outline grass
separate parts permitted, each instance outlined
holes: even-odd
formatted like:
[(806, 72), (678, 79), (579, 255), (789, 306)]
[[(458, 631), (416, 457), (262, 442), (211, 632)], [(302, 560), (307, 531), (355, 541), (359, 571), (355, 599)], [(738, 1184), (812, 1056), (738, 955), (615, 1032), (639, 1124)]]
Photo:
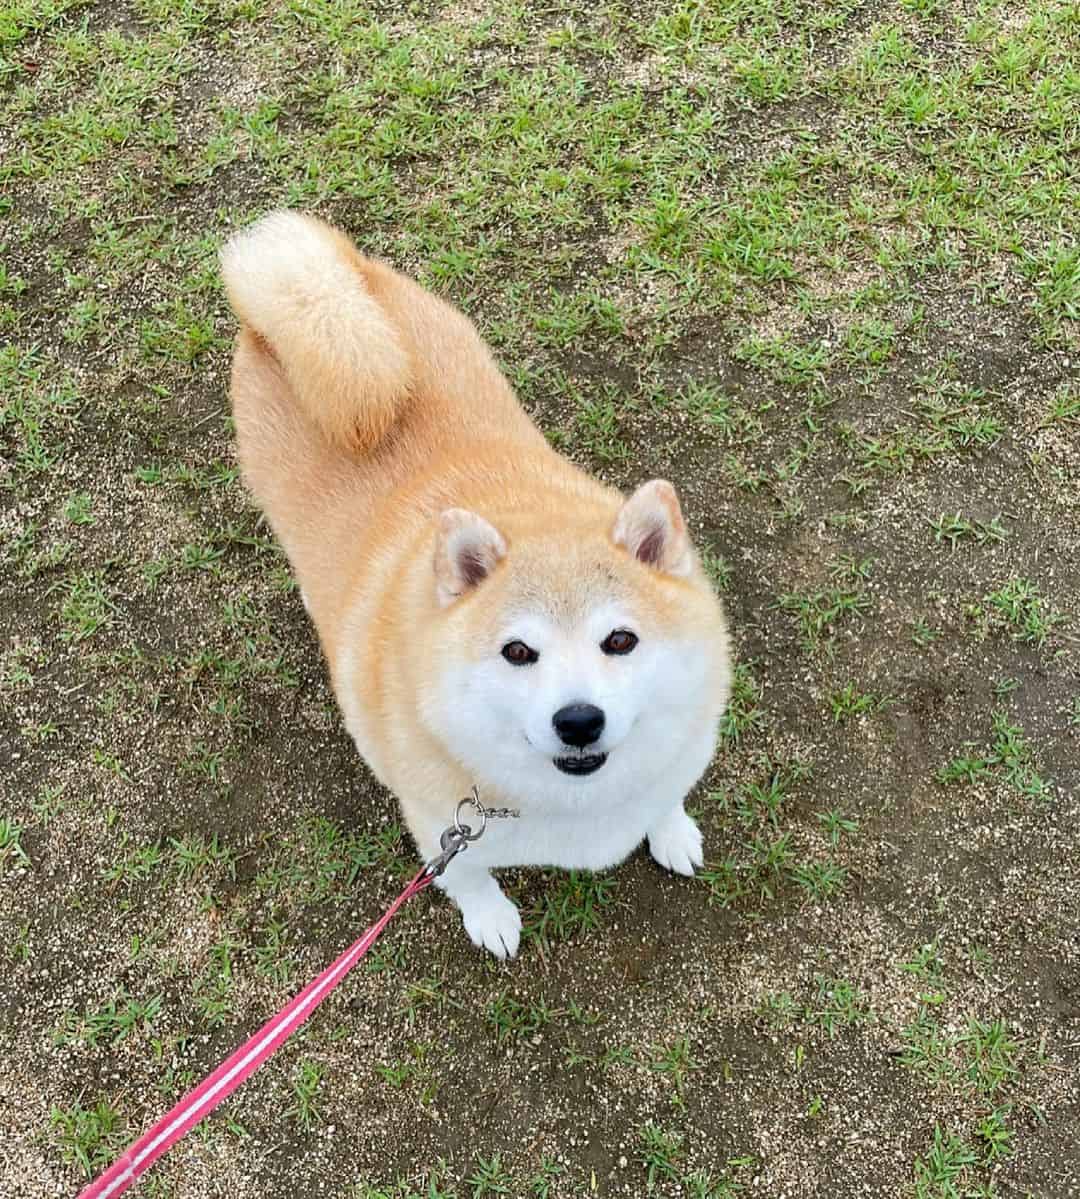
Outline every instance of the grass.
[(1012, 637), (1018, 640), (1033, 642), (1041, 647), (1045, 643), (1053, 627), (1063, 621), (1064, 617), (1053, 609), (1036, 584), (1026, 578), (1014, 578), (985, 596), (983, 602), (987, 605), (991, 622), (1008, 629)]
[(494, 998), (487, 1012), (487, 1019), (494, 1029), (498, 1040), (533, 1037), (562, 1013), (552, 1011), (542, 997), (534, 1001), (521, 1001), (503, 991)]
[(297, 1127), (304, 1132), (309, 1131), (320, 1117), (319, 1097), (325, 1070), (320, 1064), (310, 1060), (303, 1060), (299, 1064), (293, 1077), (292, 1086), (293, 1102), (288, 1114), (293, 1118)]
[(990, 778), (1002, 778), (1024, 796), (1045, 802), (1051, 798), (1052, 786), (1038, 771), (1032, 750), (1020, 726), (1013, 724), (1004, 712), (997, 712), (992, 718), (993, 743), (985, 753), (977, 753), (973, 744), (969, 743), (965, 748), (965, 752), (939, 769), (935, 776), (938, 782), (946, 786), (958, 783), (973, 783)]
[(602, 927), (606, 910), (613, 904), (617, 883), (613, 878), (574, 871), (555, 878), (536, 903), (523, 912), (523, 936), (540, 949), (547, 950), (554, 944)]
[(180, 839), (171, 838), (168, 846), (174, 878), (181, 883), (199, 879), (211, 872), (220, 870), (231, 876), (235, 877), (235, 865), (231, 852), (221, 845), (216, 835), (207, 838), (197, 836)]
[(955, 1032), (944, 1026), (935, 1016), (932, 1007), (924, 1004), (914, 1022), (901, 1031), (905, 1046), (900, 1059), (905, 1065), (920, 1072), (935, 1084), (967, 1087), (982, 1098), (998, 1100), (1013, 1087), (1021, 1075), (1022, 1054), (1032, 1052), (1011, 1034), (1000, 1019), (985, 1021), (969, 1014), (963, 1031)]
[(980, 1193), (969, 1189), (972, 1170), (980, 1164), (979, 1154), (961, 1137), (936, 1125), (934, 1131), (933, 1144), (924, 1157), (920, 1156), (915, 1163), (914, 1193), (917, 1199), (953, 1199), (963, 1194), (976, 1194)]
[(650, 1064), (652, 1070), (670, 1080), (678, 1101), (682, 1102), (684, 1091), (684, 1085), (690, 1073), (702, 1068), (700, 1061), (694, 1060), (688, 1037), (680, 1037), (668, 1045), (656, 1046), (653, 1051), (654, 1056)]
[(702, 1169), (686, 1170), (684, 1166), (685, 1150), (683, 1136), (676, 1131), (665, 1129), (650, 1122), (638, 1129), (636, 1155), (644, 1170), (645, 1193), (672, 1193), (664, 1188), (664, 1183), (680, 1188), (675, 1192), (690, 1199), (731, 1199), (745, 1190), (745, 1184), (735, 1176), (754, 1164), (752, 1159), (734, 1159), (726, 1163), (726, 1169), (719, 1174)]
[(23, 828), (8, 817), (0, 817), (0, 876), (7, 869), (11, 869), (30, 866), (30, 859), (22, 845)]
[(84, 1177), (89, 1178), (111, 1162), (113, 1154), (124, 1146), (127, 1132), (121, 1113), (105, 1100), (100, 1100), (93, 1107), (87, 1108), (77, 1101), (70, 1109), (53, 1108), (48, 1116), (57, 1145), (64, 1160), (75, 1164)]
[(391, 824), (376, 835), (345, 833), (336, 822), (319, 816), (309, 816), (302, 819), (283, 841), (255, 880), (256, 887), (269, 898), (284, 897), (304, 903), (316, 903), (333, 896), (342, 897), (365, 869), (377, 864), (388, 865), (395, 863), (403, 832), (398, 824)]
[(1048, 418), (1048, 423), (1074, 424), (1080, 421), (1080, 393), (1074, 388), (1065, 386), (1052, 397), (1049, 409)]
[(1008, 530), (1002, 526), (998, 517), (994, 517), (989, 521), (971, 520), (962, 516), (960, 511), (950, 515), (943, 513), (928, 521), (936, 542), (941, 543), (948, 541), (950, 548), (955, 548), (958, 542), (966, 538), (974, 539), (978, 544), (1002, 541), (1008, 536)]
[(650, 1123), (645, 1125), (639, 1132), (639, 1143), (638, 1154), (646, 1172), (646, 1190), (650, 1193), (655, 1190), (658, 1181), (679, 1179), (678, 1163), (682, 1153), (683, 1138), (677, 1133), (667, 1132)]
[(991, 1170), (994, 1165), (1011, 1155), (1013, 1133), (1006, 1122), (1011, 1113), (1008, 1107), (992, 1109), (967, 1135), (938, 1125), (934, 1127), (932, 1144), (924, 1156), (918, 1157), (915, 1164), (913, 1193), (917, 1199), (957, 1199), (961, 1196), (983, 1196), (990, 1199), (996, 1192)]
[(482, 1199), (486, 1196), (507, 1195), (511, 1193), (512, 1180), (503, 1168), (498, 1154), (494, 1154), (490, 1158), (478, 1157), (475, 1170), (465, 1184), (471, 1188), (472, 1199)]
[(778, 600), (778, 608), (794, 616), (798, 628), (802, 635), (802, 644), (806, 652), (812, 653), (821, 648), (830, 648), (840, 623), (864, 613), (870, 608), (872, 601), (861, 585), (870, 573), (873, 565), (868, 561), (860, 563), (840, 560), (832, 565), (830, 572), (834, 586), (807, 592), (783, 593)]
[(160, 1012), (164, 997), (160, 993), (146, 1000), (135, 1000), (124, 991), (98, 1011), (88, 1011), (80, 1018), (70, 1013), (65, 1014), (54, 1034), (55, 1043), (63, 1046), (79, 1044), (95, 1049), (102, 1045), (112, 1045), (139, 1030), (148, 1031)]
[(61, 635), (65, 640), (79, 642), (90, 637), (112, 622), (116, 609), (107, 592), (102, 571), (77, 573), (55, 586), (61, 597), (58, 613), (62, 628)]
[(766, 721), (766, 714), (760, 703), (762, 696), (760, 685), (755, 681), (750, 664), (737, 661), (732, 672), (731, 691), (727, 706), (721, 720), (720, 731), (721, 744), (727, 743), (737, 747), (745, 736), (763, 727)]
[(831, 899), (843, 892), (848, 880), (848, 868), (834, 856), (842, 840), (858, 832), (859, 823), (835, 810), (816, 813), (816, 819), (828, 838), (827, 843), (797, 851), (792, 830), (786, 827), (797, 790), (813, 773), (801, 759), (779, 764), (767, 758), (761, 762), (762, 778), (737, 785), (730, 794), (712, 793), (707, 797), (714, 810), (733, 818), (736, 828), (741, 830), (739, 844), (720, 860), (708, 861), (697, 877), (706, 885), (711, 904), (752, 913), (759, 912), (782, 895), (802, 895), (805, 899), (820, 900)]
[(820, 975), (815, 980), (815, 991), (811, 1001), (804, 1010), (804, 1018), (807, 1023), (821, 1028), (829, 1038), (835, 1037), (839, 1029), (871, 1018), (871, 1014), (855, 985), (843, 979), (835, 979)]
[[(1076, 17), (1062, 0), (1014, 6), (907, 0), (891, 6), (770, 1), (389, 7), (357, 0), (6, 1), (0, 15), (0, 475), (0, 713), (5, 791), (0, 822), (0, 1008), (25, 1014), (0, 1032), (10, 1124), (0, 1190), (70, 1191), (352, 941), (416, 867), (392, 800), (354, 756), (283, 553), (244, 495), (225, 398), (232, 327), (217, 276), (217, 248), (232, 231), (274, 206), (314, 208), (471, 315), (551, 443), (618, 488), (663, 475), (677, 484), (704, 568), (729, 610), (735, 666), (713, 766), (690, 799), (708, 858), (694, 885), (661, 874), (643, 854), (603, 874), (508, 871), (502, 881), (524, 916), (521, 961), (502, 967), (473, 956), (450, 906), (431, 894), (414, 901), (304, 1031), (144, 1185), (159, 1195), (286, 1195), (316, 1187), (366, 1199), (777, 1194), (956, 1196), (1030, 1191), (1029, 1162), (1048, 1162), (1044, 1190), (1080, 1189), (1063, 1088), (1071, 1044), (1061, 980), (1079, 897), (1061, 847), (1074, 844), (1080, 459)], [(874, 1142), (875, 1154), (835, 1153), (835, 1145)]]
[(829, 705), (835, 723), (844, 723), (852, 718), (870, 714), (888, 703), (887, 698), (868, 692), (860, 692), (853, 683), (849, 683), (829, 697)]

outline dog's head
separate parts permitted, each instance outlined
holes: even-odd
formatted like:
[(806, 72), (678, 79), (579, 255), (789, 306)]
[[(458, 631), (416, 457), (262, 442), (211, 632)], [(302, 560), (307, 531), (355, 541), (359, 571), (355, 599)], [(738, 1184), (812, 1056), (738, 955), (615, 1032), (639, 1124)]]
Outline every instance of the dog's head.
[(479, 783), (492, 785), (505, 794), (529, 795), (565, 803), (586, 802), (591, 789), (642, 785), (677, 758), (680, 746), (709, 734), (726, 703), (729, 681), (727, 639), (721, 607), (697, 564), (673, 487), (656, 479), (643, 485), (617, 509), (598, 506), (592, 494), (577, 504), (569, 497), (558, 511), (533, 509), (498, 528), (479, 514), (455, 508), (442, 514), (436, 540), (434, 582), (441, 612), (425, 639), (432, 684), (421, 701), (425, 719)]

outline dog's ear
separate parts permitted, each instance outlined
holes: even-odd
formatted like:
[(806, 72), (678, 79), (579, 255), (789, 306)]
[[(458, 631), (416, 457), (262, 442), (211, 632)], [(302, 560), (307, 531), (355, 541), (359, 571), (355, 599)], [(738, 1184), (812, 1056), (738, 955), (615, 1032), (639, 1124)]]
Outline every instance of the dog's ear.
[(655, 479), (642, 484), (622, 506), (613, 527), (612, 538), (642, 563), (666, 573), (681, 576), (688, 574), (691, 568), (693, 556), (678, 498), (672, 485), (667, 481)]
[(468, 510), (455, 508), (446, 510), (440, 514), (434, 562), (438, 598), (441, 605), (446, 606), (485, 579), (506, 553), (506, 542), (500, 533), (482, 517)]

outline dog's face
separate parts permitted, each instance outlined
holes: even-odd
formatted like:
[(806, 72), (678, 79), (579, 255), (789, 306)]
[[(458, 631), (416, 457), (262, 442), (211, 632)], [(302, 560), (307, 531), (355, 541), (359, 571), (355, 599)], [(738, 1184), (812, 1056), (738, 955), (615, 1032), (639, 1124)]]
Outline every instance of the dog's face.
[(608, 529), (569, 517), (561, 529), (506, 537), (473, 513), (446, 513), (435, 569), (445, 620), (430, 658), (437, 674), (424, 711), (449, 749), (477, 779), (503, 792), (567, 804), (620, 793), (655, 776), (689, 738), (699, 739), (721, 713), (728, 689), (727, 641), (720, 606), (696, 569), (673, 492), (666, 484), (651, 483), (638, 490)]

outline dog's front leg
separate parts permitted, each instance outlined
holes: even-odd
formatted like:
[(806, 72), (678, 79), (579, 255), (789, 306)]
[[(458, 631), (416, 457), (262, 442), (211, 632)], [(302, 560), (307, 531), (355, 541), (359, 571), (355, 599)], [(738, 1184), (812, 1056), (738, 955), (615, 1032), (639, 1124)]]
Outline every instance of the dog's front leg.
[(465, 929), (474, 945), (487, 949), (500, 959), (515, 957), (518, 949), (522, 924), (517, 907), (505, 895), (488, 870), (469, 861), (466, 853), (451, 862), (442, 876), (435, 883), (451, 898), (461, 911)]
[(659, 864), (669, 870), (684, 875), (693, 875), (696, 869), (704, 864), (702, 833), (694, 821), (685, 811), (681, 801), (647, 831), (650, 853)]

